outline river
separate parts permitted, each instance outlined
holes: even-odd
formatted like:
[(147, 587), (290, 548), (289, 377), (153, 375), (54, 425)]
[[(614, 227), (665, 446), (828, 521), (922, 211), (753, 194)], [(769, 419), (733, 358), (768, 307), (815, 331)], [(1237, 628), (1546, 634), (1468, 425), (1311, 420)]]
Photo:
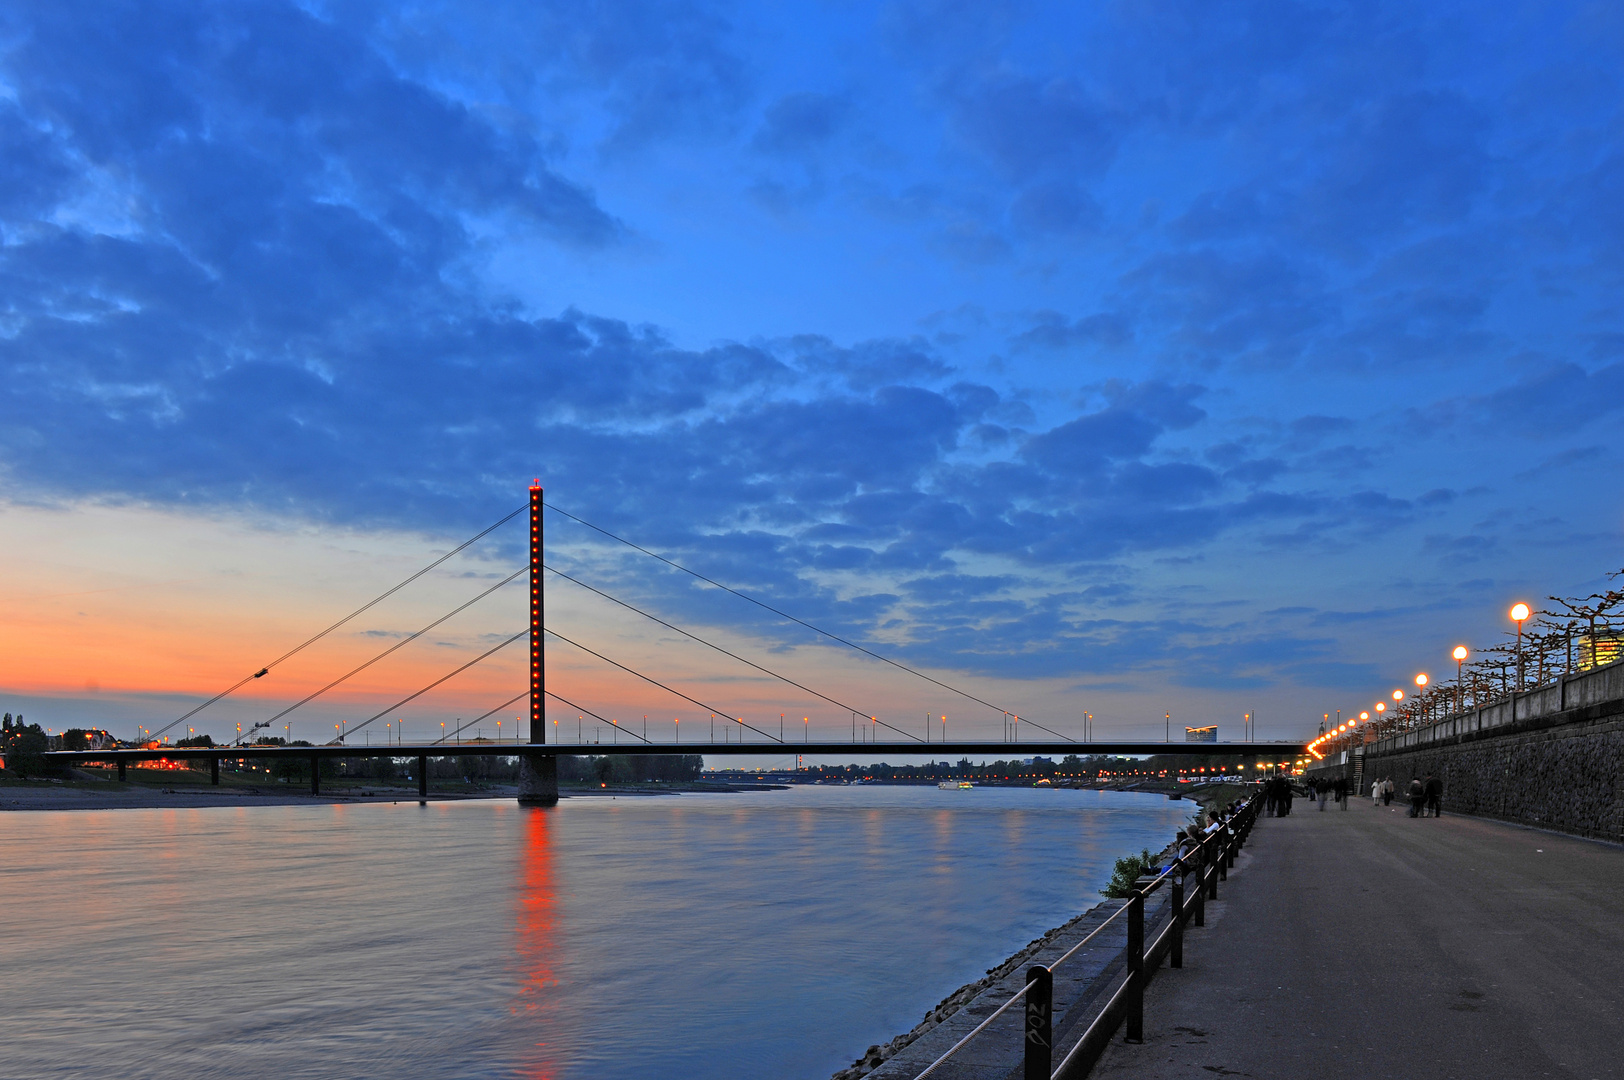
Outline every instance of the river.
[(909, 1028), (943, 996), (1095, 901), (1118, 855), (1164, 844), (1195, 806), (1156, 795), (1037, 789), (806, 786), (785, 791), (567, 800), (551, 810), (523, 810), (507, 801), (12, 813), (0, 817), (0, 910), (5, 911), (3, 1077), (593, 1078), (763, 1076), (823, 1080), (866, 1048)]

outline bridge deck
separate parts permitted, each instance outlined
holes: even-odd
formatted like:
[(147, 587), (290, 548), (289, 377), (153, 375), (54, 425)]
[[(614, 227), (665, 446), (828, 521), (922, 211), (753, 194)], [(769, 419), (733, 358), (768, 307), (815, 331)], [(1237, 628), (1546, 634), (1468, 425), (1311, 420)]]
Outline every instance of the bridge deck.
[(493, 756), (512, 756), (520, 754), (586, 755), (607, 754), (654, 755), (690, 754), (740, 756), (859, 756), (871, 761), (906, 756), (955, 759), (959, 757), (1000, 758), (1077, 755), (1149, 755), (1254, 756), (1262, 760), (1287, 761), (1302, 753), (1300, 744), (1266, 743), (1077, 742), (1067, 741), (828, 742), (768, 741), (721, 743), (644, 743), (629, 736), (618, 742), (529, 744), (484, 742), (389, 745), (363, 744), (280, 747), (165, 747), (155, 750), (138, 748), (96, 751), (53, 752), (51, 756), (71, 760), (153, 759), (334, 756), (338, 757)]
[(1363, 1080), (1390, 1075), (1444, 1080), (1510, 1076), (1596, 1078), (1621, 1076), (1618, 1042), (1624, 1010), (1624, 924), (1617, 916), (1624, 891), (1624, 849), (1472, 818), (1409, 819), (1403, 806), (1375, 809), (1366, 797), (1344, 811), (1297, 801), (1290, 817), (1259, 820), (1242, 879), (1223, 895), (1220, 932), (1205, 932), (1180, 971), (1162, 971), (1146, 993), (1144, 1045), (1114, 1044), (1092, 1074), (1094, 1080), (1210, 1080), (1215, 1075)]

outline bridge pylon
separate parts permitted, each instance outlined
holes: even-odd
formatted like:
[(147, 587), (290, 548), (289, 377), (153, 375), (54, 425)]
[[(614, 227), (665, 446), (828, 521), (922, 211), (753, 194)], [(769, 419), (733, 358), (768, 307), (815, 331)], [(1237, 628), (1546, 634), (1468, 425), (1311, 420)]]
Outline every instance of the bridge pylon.
[[(537, 478), (530, 486), (530, 636), (529, 743), (545, 744), (545, 676), (543, 644), (543, 490)], [(520, 760), (518, 799), (519, 805), (544, 807), (556, 805), (558, 801), (557, 758), (550, 754), (522, 754)]]

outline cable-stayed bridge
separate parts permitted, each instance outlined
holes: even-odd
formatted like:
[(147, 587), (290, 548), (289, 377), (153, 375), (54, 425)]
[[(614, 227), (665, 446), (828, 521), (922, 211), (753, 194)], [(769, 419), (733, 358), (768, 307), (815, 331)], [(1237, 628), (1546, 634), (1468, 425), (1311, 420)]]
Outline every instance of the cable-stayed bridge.
[[(539, 481), (531, 485), (528, 502), (373, 599), (148, 736), (142, 745), (51, 754), (62, 761), (116, 761), (122, 780), (130, 761), (165, 759), (209, 759), (216, 784), (220, 759), (310, 759), (313, 789), (319, 792), (320, 759), (338, 757), (419, 757), (420, 793), (425, 793), (427, 758), (457, 755), (520, 757), (519, 802), (547, 806), (558, 801), (556, 756), (587, 753), (744, 755), (783, 754), (818, 756), (854, 754), (941, 757), (977, 755), (1249, 755), (1264, 761), (1289, 761), (1302, 751), (1298, 744), (1271, 742), (1103, 742), (1069, 736), (760, 600), (545, 502)], [(360, 722), (340, 726), (333, 742), (319, 746), (249, 745), (197, 747), (158, 743), (161, 736), (312, 646), (529, 509), (529, 563), (254, 727), (264, 728), (312, 702), (506, 586), (528, 574), (530, 623), (494, 646)], [(694, 633), (545, 562), (543, 516), (549, 509), (607, 538), (820, 636), (1003, 716), (1005, 737), (1000, 740), (951, 738), (931, 738), (931, 724), (925, 724), (923, 737)], [(757, 726), (545, 625), (543, 579), (550, 573), (737, 662), (851, 714), (852, 740), (813, 740)], [(548, 636), (710, 714), (713, 741), (652, 740), (547, 688), (543, 644)], [(529, 642), (529, 685), (525, 690), (431, 742), (354, 745), (347, 741), (358, 732), (523, 639)], [(611, 742), (548, 742), (545, 705), (548, 697), (594, 721), (610, 733)], [(529, 732), (514, 741), (456, 742), (462, 732), (528, 698)], [(720, 720), (726, 737), (722, 743), (714, 742), (714, 725)]]

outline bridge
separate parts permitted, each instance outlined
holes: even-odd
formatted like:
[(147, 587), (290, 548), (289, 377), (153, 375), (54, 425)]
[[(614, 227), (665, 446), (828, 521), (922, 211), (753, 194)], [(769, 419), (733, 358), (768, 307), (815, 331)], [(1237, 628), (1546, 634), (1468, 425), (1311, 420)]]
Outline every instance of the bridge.
[[(428, 757), (497, 756), (520, 758), (519, 803), (548, 806), (558, 802), (557, 756), (587, 754), (672, 755), (697, 753), (732, 756), (793, 753), (801, 756), (870, 755), (943, 757), (1033, 755), (1153, 755), (1248, 756), (1264, 762), (1290, 762), (1303, 752), (1298, 742), (1103, 742), (1074, 739), (760, 601), (544, 502), (539, 480), (529, 488), (529, 565), (271, 718), (261, 728), (320, 696), (528, 571), (530, 625), (493, 648), (361, 723), (342, 729), (334, 742), (317, 746), (260, 745), (184, 746), (158, 744), (155, 738), (251, 682), (414, 581), (524, 511), (521, 507), (331, 626), (159, 730), (142, 746), (51, 752), (46, 757), (64, 763), (113, 762), (123, 780), (130, 762), (157, 760), (210, 760), (212, 781), (218, 784), (220, 760), (294, 759), (311, 761), (312, 792), (319, 793), (321, 759), (378, 757), (419, 758), (419, 794), (426, 797)], [(916, 676), (1006, 717), (1006, 739), (923, 738), (728, 650), (544, 563), (543, 510), (548, 508), (681, 571), (879, 661)], [(754, 669), (852, 713), (854, 736), (852, 742), (796, 740), (775, 735), (576, 642), (544, 625), (544, 575), (550, 572)], [(350, 746), (344, 739), (524, 637), (529, 639), (529, 688), (463, 727), (528, 698), (529, 741), (452, 743), (449, 736), (427, 743)], [(547, 689), (543, 642), (547, 635), (584, 651), (622, 671), (677, 696), (738, 728), (738, 738), (717, 742), (654, 742)], [(545, 704), (548, 697), (597, 720), (612, 731), (613, 743), (547, 741)], [(1021, 724), (1048, 733), (1043, 739), (1019, 739)], [(880, 726), (904, 738), (878, 740)], [(869, 730), (869, 738), (855, 738), (860, 726)]]

